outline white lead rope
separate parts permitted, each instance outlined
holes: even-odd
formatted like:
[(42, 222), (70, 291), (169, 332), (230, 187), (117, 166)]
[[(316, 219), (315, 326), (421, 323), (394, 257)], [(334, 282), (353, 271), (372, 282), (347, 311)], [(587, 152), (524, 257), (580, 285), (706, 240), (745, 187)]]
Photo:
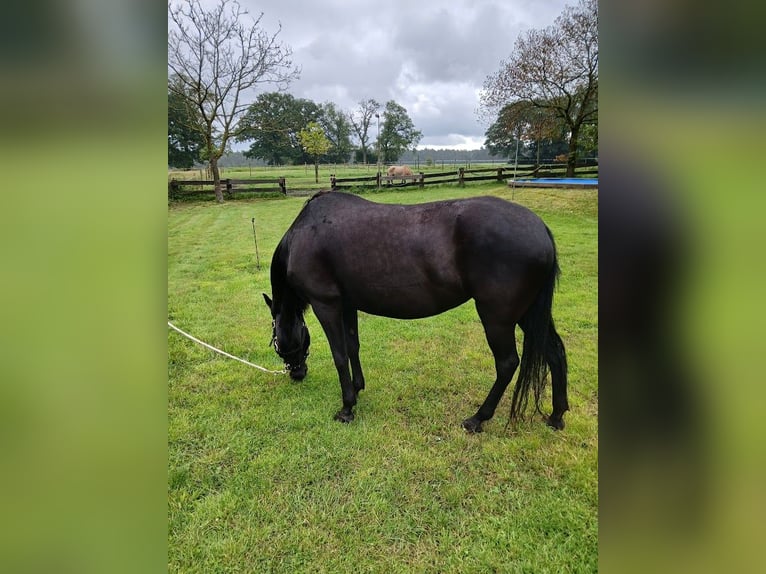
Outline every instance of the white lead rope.
[(285, 369), (276, 371), (270, 370), (258, 365), (254, 364), (216, 348), (200, 340), (185, 332), (168, 321), (168, 326), (184, 336), (201, 345), (213, 351), (229, 358), (234, 359), (247, 365), (270, 374), (284, 374), (288, 372)]

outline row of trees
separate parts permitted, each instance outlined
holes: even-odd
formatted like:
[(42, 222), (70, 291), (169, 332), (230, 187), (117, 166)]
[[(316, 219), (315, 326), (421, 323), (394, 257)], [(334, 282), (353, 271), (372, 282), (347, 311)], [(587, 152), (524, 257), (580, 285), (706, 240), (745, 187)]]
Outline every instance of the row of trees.
[[(250, 143), (244, 154), (245, 158), (260, 160), (269, 165), (335, 163), (347, 163), (353, 154), (356, 162), (376, 162), (379, 144), (383, 162), (390, 163), (413, 158), (413, 143), (419, 135), (403, 107), (390, 100), (384, 108), (379, 138), (373, 120), (379, 120), (381, 106), (373, 99), (363, 101), (351, 113), (346, 113), (331, 102), (320, 104), (279, 92), (262, 93), (249, 107), (240, 122), (235, 141)], [(485, 133), (484, 145), (491, 156), (514, 159), (518, 153), (519, 158), (539, 164), (541, 160), (569, 154), (569, 128), (555, 111), (555, 106), (537, 106), (525, 101), (517, 101), (502, 107), (496, 119)], [(186, 118), (183, 103), (172, 91), (168, 93), (169, 165), (187, 169), (204, 158), (204, 142), (199, 132), (189, 127), (196, 119)], [(597, 122), (591, 120), (581, 126), (577, 141), (577, 157), (595, 154), (598, 148)], [(421, 155), (425, 158), (430, 155), (424, 151)]]
[[(352, 132), (357, 135), (364, 160), (369, 156), (370, 127), (373, 115), (379, 122), (381, 107), (379, 103), (371, 99), (361, 102), (357, 111), (347, 114), (331, 103), (321, 105), (283, 93), (291, 81), (299, 77), (300, 70), (291, 63), (292, 50), (278, 41), (279, 29), (273, 34), (261, 28), (262, 13), (255, 19), (235, 0), (220, 0), (213, 8), (207, 8), (198, 0), (177, 0), (168, 4), (168, 160), (170, 165), (184, 167), (202, 159), (210, 163), (217, 201), (223, 201), (218, 162), (234, 141), (251, 143), (246, 155), (276, 163), (303, 161), (310, 158), (317, 167), (321, 158), (347, 161), (353, 148), (351, 140)], [(376, 141), (376, 146), (385, 161), (395, 161), (403, 150), (415, 146), (423, 135), (415, 128), (405, 109), (394, 101), (388, 101), (383, 110), (383, 129)], [(264, 84), (273, 85), (277, 90), (260, 94), (254, 103), (246, 100)]]
[[(234, 0), (219, 0), (215, 7), (206, 9), (199, 0), (170, 0), (168, 31), (168, 125), (169, 165), (184, 166), (199, 160), (209, 161), (218, 201), (223, 201), (217, 162), (235, 141), (251, 144), (245, 155), (275, 163), (314, 161), (315, 167), (320, 159), (345, 162), (354, 150), (362, 162), (377, 161), (377, 152), (385, 162), (397, 161), (403, 152), (414, 147), (422, 137), (402, 106), (391, 100), (383, 107), (373, 99), (362, 100), (357, 109), (345, 113), (332, 103), (318, 104), (291, 96), (283, 91), (301, 72), (291, 62), (292, 49), (278, 42), (279, 28), (273, 35), (260, 28), (261, 15), (254, 19)], [(529, 31), (517, 38), (512, 55), (500, 64), (500, 70), (486, 79), (480, 101), (480, 109), (495, 121), (487, 132), (487, 145), (498, 152), (510, 155), (510, 146), (535, 145), (539, 157), (544, 142), (567, 141), (567, 174), (573, 175), (579, 152), (597, 147), (598, 89), (598, 0), (579, 0), (578, 6), (567, 6), (551, 27)], [(264, 93), (263, 84), (275, 88)], [(371, 126), (376, 125), (374, 145)], [(261, 91), (254, 102), (248, 98)]]
[[(323, 161), (341, 163), (348, 162), (354, 153), (360, 162), (376, 162), (378, 149), (384, 162), (395, 162), (405, 150), (413, 148), (422, 137), (422, 133), (416, 129), (405, 108), (393, 101), (388, 101), (383, 108), (374, 98), (361, 101), (355, 110), (346, 112), (331, 102), (320, 104), (285, 93), (272, 92), (259, 95), (240, 121), (237, 141), (250, 144), (244, 156), (256, 159), (263, 159), (270, 165), (305, 163), (319, 159)], [(322, 151), (323, 146), (314, 145), (310, 150), (304, 143), (299, 134), (311, 124), (316, 124), (313, 128), (315, 144), (317, 142), (317, 125), (326, 139), (326, 151)]]
[[(282, 92), (268, 92), (258, 95), (254, 103), (249, 105), (232, 131), (232, 141), (250, 145), (244, 152), (246, 158), (260, 159), (269, 165), (278, 165), (326, 162), (333, 163), (347, 163), (353, 156), (356, 162), (377, 162), (379, 153), (383, 162), (396, 162), (404, 151), (413, 149), (423, 135), (415, 127), (405, 108), (394, 101), (389, 101), (382, 107), (374, 98), (361, 101), (356, 109), (346, 112), (330, 101), (320, 104)], [(186, 105), (188, 100), (178, 95), (183, 86), (177, 85), (168, 91), (168, 164), (174, 167), (187, 168), (207, 158), (204, 134), (204, 124), (194, 108)]]

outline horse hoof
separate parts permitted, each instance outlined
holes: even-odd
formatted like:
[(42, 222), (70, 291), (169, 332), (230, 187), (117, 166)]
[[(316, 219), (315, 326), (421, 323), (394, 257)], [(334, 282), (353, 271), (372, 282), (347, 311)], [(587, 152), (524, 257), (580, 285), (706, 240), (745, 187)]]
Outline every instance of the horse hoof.
[(333, 418), (338, 421), (346, 424), (352, 422), (354, 419), (354, 413), (344, 413), (343, 411), (339, 411)]
[(546, 424), (551, 427), (555, 430), (563, 430), (565, 426), (563, 418), (554, 419), (553, 417), (547, 417)]
[(481, 421), (472, 416), (471, 418), (467, 419), (462, 422), (462, 427), (470, 434), (481, 433), (483, 430)]

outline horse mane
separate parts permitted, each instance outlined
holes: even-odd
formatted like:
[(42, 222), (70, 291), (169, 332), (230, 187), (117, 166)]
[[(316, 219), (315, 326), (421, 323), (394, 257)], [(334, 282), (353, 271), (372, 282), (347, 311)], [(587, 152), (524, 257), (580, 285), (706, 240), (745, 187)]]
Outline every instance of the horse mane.
[(289, 229), (275, 249), (271, 265), (271, 279), (274, 303), (277, 308), (286, 309), (302, 315), (308, 307), (308, 301), (293, 289), (287, 281), (287, 271), (290, 245), (293, 229), (306, 215), (310, 202), (319, 197), (328, 194), (331, 190), (322, 190), (312, 195), (305, 203)]
[(292, 288), (287, 280), (287, 269), (289, 254), (289, 239), (287, 234), (279, 243), (273, 255), (270, 271), (274, 304), (277, 308), (291, 312), (302, 316), (308, 308), (309, 302)]
[(314, 200), (322, 196), (332, 193), (332, 190), (320, 190), (307, 199), (297, 217), (295, 221), (299, 221), (301, 217), (307, 209), (310, 203)]
[(300, 222), (304, 216), (305, 216), (310, 203), (315, 199), (322, 196), (332, 193), (332, 190), (320, 190), (314, 194), (305, 201), (303, 206), (301, 210), (296, 217), (288, 232), (286, 236), (290, 234), (294, 226)]
[(332, 193), (332, 190), (320, 190), (314, 194), (305, 202), (304, 207), (310, 203), (310, 202), (318, 197)]

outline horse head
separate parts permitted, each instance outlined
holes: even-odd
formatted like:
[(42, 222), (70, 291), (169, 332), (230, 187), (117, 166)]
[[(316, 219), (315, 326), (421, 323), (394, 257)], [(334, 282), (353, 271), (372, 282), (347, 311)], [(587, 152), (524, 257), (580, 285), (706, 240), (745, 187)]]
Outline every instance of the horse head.
[(297, 310), (291, 310), (284, 305), (279, 307), (264, 293), (264, 299), (271, 312), (272, 318), (272, 343), (279, 357), (283, 360), (291, 378), (295, 380), (302, 380), (307, 374), (306, 360), (309, 355), (310, 335), (301, 312)]

